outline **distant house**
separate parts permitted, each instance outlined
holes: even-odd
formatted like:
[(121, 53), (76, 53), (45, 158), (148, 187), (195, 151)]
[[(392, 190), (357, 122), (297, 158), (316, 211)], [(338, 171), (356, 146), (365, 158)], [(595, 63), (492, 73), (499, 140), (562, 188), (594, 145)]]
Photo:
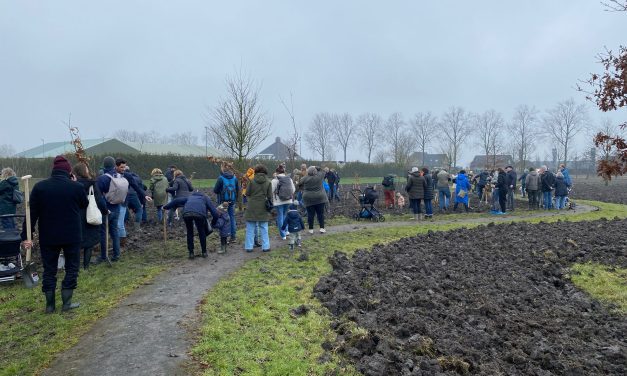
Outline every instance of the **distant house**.
[(427, 167), (431, 169), (438, 168), (448, 168), (449, 160), (446, 154), (433, 154), (425, 153), (424, 158), (424, 165), (422, 162), (423, 160), (421, 152), (415, 152), (410, 155), (409, 160), (410, 165), (414, 166)]
[[(145, 154), (193, 156), (206, 156), (207, 154), (215, 156), (221, 156), (224, 154), (213, 148), (193, 145), (154, 144), (131, 142), (124, 142), (114, 138), (101, 138), (80, 140), (87, 155), (122, 155)], [(45, 143), (39, 146), (17, 153), (15, 157), (32, 158), (46, 158), (69, 153), (74, 153), (74, 146), (68, 141), (58, 142)]]
[[(261, 159), (272, 160), (285, 161), (290, 159), (289, 150), (289, 146), (281, 142), (281, 137), (276, 137), (275, 142), (264, 149), (255, 156), (255, 159)], [(302, 157), (296, 152), (294, 158), (296, 160), (302, 160)]]
[(501, 167), (505, 167), (514, 164), (513, 159), (511, 155), (489, 155), (486, 160), (486, 155), (476, 155), (470, 164), (469, 168), (474, 171), (476, 170), (489, 169)]

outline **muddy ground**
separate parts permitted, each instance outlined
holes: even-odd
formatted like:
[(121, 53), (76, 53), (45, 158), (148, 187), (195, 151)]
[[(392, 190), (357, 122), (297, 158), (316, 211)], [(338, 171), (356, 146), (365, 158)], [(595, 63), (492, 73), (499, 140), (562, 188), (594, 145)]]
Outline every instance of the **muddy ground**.
[(585, 223), (561, 223), (532, 225), (523, 223), (482, 226), (473, 230), (461, 229), (442, 234), (435, 233), (404, 239), (392, 244), (375, 246), (371, 251), (358, 251), (352, 260), (338, 252), (330, 260), (334, 272), (320, 280), (314, 290), (315, 294), (336, 318), (331, 326), (337, 333), (337, 342), (323, 345), (329, 351), (338, 351), (355, 363), (358, 370), (367, 375), (449, 375), (460, 374), (495, 375), (623, 375), (627, 361), (627, 318), (614, 313), (572, 285), (569, 279), (569, 265), (576, 262), (594, 261), (610, 265), (627, 266), (627, 220), (601, 221)]
[(623, 204), (627, 204), (627, 178), (615, 178), (606, 185), (604, 181), (597, 177), (591, 177), (588, 179), (578, 178), (574, 179), (573, 189), (571, 197), (574, 199), (582, 199), (593, 200), (612, 203)]

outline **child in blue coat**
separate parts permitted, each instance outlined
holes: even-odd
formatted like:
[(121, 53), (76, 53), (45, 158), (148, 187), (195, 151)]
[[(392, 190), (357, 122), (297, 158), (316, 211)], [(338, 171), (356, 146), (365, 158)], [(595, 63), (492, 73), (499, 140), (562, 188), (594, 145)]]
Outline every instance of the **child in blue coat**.
[(290, 250), (294, 250), (295, 242), (298, 247), (302, 246), (301, 245), (301, 240), (300, 231), (304, 229), (304, 224), (301, 216), (297, 209), (297, 206), (294, 204), (290, 204), (283, 223), (282, 230), (287, 230), (289, 233), (289, 244)]
[(228, 213), (228, 209), (229, 203), (225, 202), (217, 207), (217, 214), (216, 218), (215, 223), (213, 227), (219, 230), (219, 234), (221, 243), (221, 247), (218, 253), (222, 254), (226, 252), (227, 248), (228, 239), (231, 234), (230, 217)]

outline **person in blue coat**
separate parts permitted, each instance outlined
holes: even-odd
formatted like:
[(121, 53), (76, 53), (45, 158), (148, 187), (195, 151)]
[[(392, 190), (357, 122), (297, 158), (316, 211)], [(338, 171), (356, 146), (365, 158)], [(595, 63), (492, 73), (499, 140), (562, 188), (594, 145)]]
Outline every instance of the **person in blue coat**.
[(562, 173), (564, 180), (564, 182), (568, 188), (571, 188), (572, 186), (572, 180), (570, 176), (569, 171), (566, 166), (565, 164), (560, 164), (559, 171), (560, 172)]
[(221, 247), (218, 253), (221, 254), (226, 253), (227, 249), (228, 239), (231, 234), (230, 217), (228, 212), (229, 202), (224, 202), (217, 207), (217, 216), (215, 219), (215, 224), (212, 223), (213, 227), (219, 231), (219, 234), (221, 243)]
[(287, 230), (289, 233), (289, 249), (293, 251), (295, 243), (299, 248), (301, 245), (301, 238), (300, 231), (304, 230), (304, 223), (300, 214), (295, 204), (290, 204), (283, 223), (282, 230)]
[(213, 218), (217, 220), (218, 214), (214, 205), (209, 197), (203, 193), (197, 191), (186, 197), (179, 197), (174, 199), (163, 207), (167, 210), (183, 206), (183, 218), (186, 226), (187, 234), (187, 245), (190, 259), (194, 259), (194, 224), (198, 232), (202, 253), (202, 257), (207, 257), (206, 238), (209, 234), (208, 221), (208, 217), (207, 212), (210, 212)]
[(456, 211), (459, 203), (463, 204), (467, 213), (470, 210), (468, 205), (469, 201), (469, 193), (471, 186), (466, 174), (465, 170), (461, 170), (456, 178), (455, 201), (454, 207), (454, 211)]

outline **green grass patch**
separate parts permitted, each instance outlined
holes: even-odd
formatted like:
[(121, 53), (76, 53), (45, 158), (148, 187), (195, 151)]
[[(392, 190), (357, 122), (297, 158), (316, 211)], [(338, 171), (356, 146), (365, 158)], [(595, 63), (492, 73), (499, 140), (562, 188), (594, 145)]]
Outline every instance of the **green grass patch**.
[(576, 286), (585, 291), (597, 300), (614, 305), (614, 311), (623, 314), (627, 314), (627, 268), (623, 268), (604, 265), (593, 263), (587, 263), (583, 264), (576, 264), (571, 267), (572, 272), (571, 279)]
[[(206, 297), (202, 306), (203, 321), (200, 336), (192, 351), (194, 358), (204, 367), (206, 375), (277, 375), (292, 374), (323, 375), (334, 372), (345, 375), (358, 374), (353, 368), (334, 354), (325, 362), (320, 362), (319, 358), (323, 353), (322, 342), (333, 341), (335, 334), (329, 327), (332, 318), (312, 295), (313, 288), (321, 276), (328, 274), (331, 270), (328, 259), (336, 250), (352, 254), (359, 249), (369, 248), (378, 243), (386, 243), (431, 231), (445, 231), (462, 227), (471, 228), (481, 225), (486, 221), (464, 222), (454, 222), (471, 216), (480, 219), (489, 215), (460, 214), (459, 218), (451, 216), (442, 216), (440, 221), (399, 224), (391, 227), (363, 229), (334, 235), (317, 236), (304, 242), (303, 251), (309, 256), (307, 261), (297, 261), (300, 252), (292, 253), (284, 247), (274, 248), (272, 254), (246, 263), (242, 268), (217, 284)], [(627, 208), (622, 205), (580, 201), (587, 204), (599, 207), (600, 211), (536, 218), (522, 216), (494, 217), (494, 221), (554, 222), (561, 219), (573, 221), (594, 220), (602, 218), (627, 217)], [(292, 315), (290, 310), (304, 304), (312, 308), (307, 315), (297, 317)], [(347, 220), (338, 218), (337, 225)]]
[[(27, 289), (20, 283), (0, 286), (0, 375), (18, 375), (35, 373), (48, 365), (58, 353), (68, 349), (78, 342), (79, 338), (88, 331), (93, 324), (104, 317), (124, 298), (136, 288), (149, 281), (182, 255), (180, 249), (154, 245), (141, 254), (123, 253), (121, 261), (114, 263), (112, 269), (104, 264), (93, 266), (86, 272), (81, 270), (73, 301), (81, 303), (81, 307), (71, 312), (59, 314), (61, 303), (59, 289), (57, 293), (57, 314), (44, 314), (45, 299), (39, 286), (33, 289)], [(58, 272), (58, 290), (63, 276), (63, 272)]]

